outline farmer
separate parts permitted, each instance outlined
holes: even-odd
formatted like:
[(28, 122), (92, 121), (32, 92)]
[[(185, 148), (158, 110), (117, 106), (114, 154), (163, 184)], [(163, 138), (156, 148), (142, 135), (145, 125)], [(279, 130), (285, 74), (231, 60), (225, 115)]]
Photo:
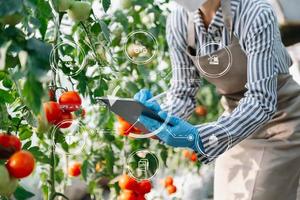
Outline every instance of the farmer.
[[(139, 120), (148, 130), (153, 131), (158, 130), (157, 137), (170, 146), (190, 148), (197, 152), (199, 160), (204, 163), (209, 163), (215, 160), (215, 191), (214, 200), (299, 200), (300, 196), (297, 197), (297, 188), (299, 188), (300, 166), (300, 86), (292, 79), (288, 69), (292, 64), (291, 59), (282, 43), (276, 17), (270, 5), (264, 0), (176, 0), (180, 5), (170, 14), (167, 24), (167, 37), (172, 65), (172, 84), (167, 96), (168, 101), (161, 106), (155, 101), (150, 101), (152, 94), (147, 90), (142, 90), (135, 95), (135, 99), (141, 102), (156, 112), (163, 118), (169, 121), (168, 125), (142, 115)], [(191, 126), (186, 120), (194, 109), (196, 101), (195, 97), (202, 77), (216, 86), (218, 93), (222, 96), (221, 103), (226, 111), (216, 122)]]

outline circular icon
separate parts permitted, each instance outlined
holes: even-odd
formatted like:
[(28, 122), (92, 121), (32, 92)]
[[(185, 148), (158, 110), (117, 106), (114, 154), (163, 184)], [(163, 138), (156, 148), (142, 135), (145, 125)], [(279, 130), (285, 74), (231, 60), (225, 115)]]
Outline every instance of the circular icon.
[(126, 56), (132, 63), (139, 64), (146, 64), (150, 62), (155, 56), (157, 52), (158, 46), (158, 44), (156, 38), (150, 33), (145, 31), (139, 30), (141, 31), (135, 31), (129, 34), (124, 45), (124, 51)]
[[(207, 148), (206, 152), (204, 152), (203, 151), (199, 144), (199, 142), (196, 142), (196, 145), (197, 151), (207, 158), (213, 158), (211, 159), (217, 158), (219, 154), (226, 151), (231, 147), (232, 143), (232, 137), (226, 129), (226, 128), (223, 127), (213, 123), (213, 124), (209, 125), (219, 130), (222, 130), (222, 132), (220, 135), (213, 134), (209, 136), (207, 143), (206, 150)], [(227, 141), (226, 147), (225, 149), (224, 147), (222, 152), (217, 152), (221, 150), (220, 149), (216, 148), (223, 140)], [(197, 134), (197, 137), (195, 141), (197, 141), (201, 140), (200, 138), (200, 134)], [(226, 133), (226, 137), (228, 138), (224, 138), (224, 134), (223, 133)], [(207, 151), (208, 149), (210, 153), (206, 153)], [(203, 150), (205, 151), (205, 149)]]
[(57, 72), (59, 69), (69, 76), (75, 76), (79, 74), (84, 68), (86, 64), (86, 56), (84, 51), (81, 47), (74, 43), (70, 42), (64, 42), (57, 44), (52, 50), (49, 57), (50, 61), (50, 65), (52, 69), (53, 70)]
[(126, 166), (130, 176), (131, 176), (137, 180), (148, 180), (155, 176), (160, 166), (159, 160), (155, 154), (147, 150), (139, 150), (130, 154), (126, 161)]
[[(53, 129), (51, 134), (52, 136), (52, 141), (55, 146), (57, 152), (60, 153), (70, 155), (76, 155), (81, 154), (83, 149), (86, 147), (87, 143), (87, 139), (88, 137), (91, 133), (89, 129), (77, 119), (76, 120), (72, 119), (74, 120), (65, 120), (56, 125)], [(61, 128), (59, 127), (64, 127), (62, 126), (70, 126), (67, 128)]]
[[(212, 53), (210, 53), (204, 56), (200, 56), (202, 52), (206, 50), (210, 46), (219, 46), (223, 47), (224, 46), (216, 42), (211, 42), (200, 47), (197, 53), (198, 57), (196, 65), (201, 74), (207, 77), (212, 78), (218, 78), (224, 76), (230, 69), (232, 65), (232, 54), (229, 48), (227, 47), (223, 48)], [(224, 56), (224, 51), (222, 50), (225, 50), (227, 56)]]

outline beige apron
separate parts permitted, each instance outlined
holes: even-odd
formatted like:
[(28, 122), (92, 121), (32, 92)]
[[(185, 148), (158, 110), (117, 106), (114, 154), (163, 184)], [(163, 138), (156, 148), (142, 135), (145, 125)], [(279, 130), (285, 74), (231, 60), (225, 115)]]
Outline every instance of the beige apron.
[[(277, 93), (278, 97), (277, 111), (272, 119), (249, 137), (217, 158), (215, 169), (215, 177), (214, 200), (300, 200), (300, 194), (296, 192), (299, 187), (300, 173), (300, 87), (292, 78), (289, 74), (279, 74), (278, 79)], [(225, 110), (225, 114), (230, 114), (237, 106), (239, 101), (243, 96), (246, 90), (245, 85), (247, 81), (247, 57), (241, 48), (238, 40), (232, 33), (232, 20), (230, 6), (230, 0), (224, 0), (222, 3), (222, 12), (225, 26), (230, 36), (230, 45), (207, 56), (195, 56), (195, 30), (192, 16), (189, 17), (188, 28), (188, 46), (187, 53), (193, 61), (201, 76), (216, 86), (218, 91), (222, 96), (221, 102)], [(218, 56), (219, 62), (211, 64), (209, 59)], [(224, 63), (231, 62), (231, 67), (227, 68)], [(228, 54), (228, 50), (232, 53), (231, 58)]]

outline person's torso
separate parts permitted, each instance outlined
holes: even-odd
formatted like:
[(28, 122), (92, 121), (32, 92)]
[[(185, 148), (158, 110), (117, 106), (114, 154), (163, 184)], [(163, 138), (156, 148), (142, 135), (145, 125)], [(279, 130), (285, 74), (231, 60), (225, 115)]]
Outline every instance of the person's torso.
[[(206, 30), (202, 19), (199, 13), (194, 13), (195, 35), (195, 49), (197, 56), (201, 56), (208, 55), (218, 50), (222, 49), (230, 44), (229, 34), (225, 27), (221, 7), (217, 11), (215, 16)], [(246, 53), (247, 51), (245, 42), (247, 33), (250, 26), (254, 20), (257, 14), (263, 7), (272, 8), (265, 0), (231, 0), (231, 3), (233, 34), (237, 39), (242, 51)], [(288, 68), (292, 65), (292, 61), (287, 51), (281, 41), (279, 29), (277, 29), (274, 44), (274, 52), (275, 58), (274, 67), (277, 74), (284, 74), (289, 73)], [(180, 5), (175, 11), (178, 19), (184, 23), (178, 23), (177, 27), (180, 33), (174, 34), (176, 40), (186, 40), (188, 33), (188, 14)], [(238, 57), (233, 55), (233, 59), (239, 59)], [(182, 50), (186, 48), (186, 46), (182, 46)], [(187, 40), (186, 42), (182, 42), (182, 44), (187, 44)], [(214, 62), (213, 57), (211, 62)]]

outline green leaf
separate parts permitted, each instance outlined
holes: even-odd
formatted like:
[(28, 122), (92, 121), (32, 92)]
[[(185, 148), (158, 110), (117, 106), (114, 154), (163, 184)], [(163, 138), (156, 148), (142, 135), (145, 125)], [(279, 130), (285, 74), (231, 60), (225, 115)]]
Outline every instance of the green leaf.
[(14, 101), (14, 97), (11, 95), (9, 91), (6, 91), (2, 89), (0, 89), (0, 102), (3, 103), (12, 103)]
[(6, 105), (0, 103), (0, 123), (1, 121), (0, 125), (0, 129), (4, 130), (8, 128), (10, 125), (9, 115), (7, 111)]
[(24, 188), (19, 185), (14, 193), (14, 198), (15, 196), (16, 200), (25, 200), (35, 196), (34, 194), (24, 189)]
[(111, 1), (109, 0), (102, 0), (102, 5), (105, 12), (108, 10), (111, 4)]
[(22, 92), (26, 102), (29, 108), (31, 108), (34, 113), (37, 114), (40, 112), (41, 103), (41, 99), (43, 94), (43, 89), (42, 84), (38, 81), (32, 76), (29, 76), (25, 83), (24, 88)]
[(6, 77), (7, 78), (4, 78), (2, 82), (3, 86), (9, 89), (11, 88), (13, 84), (12, 80)]
[(50, 163), (50, 159), (42, 152), (38, 146), (35, 146), (28, 149), (28, 151), (32, 153), (36, 160), (43, 163)]
[(38, 0), (38, 9), (36, 9), (37, 13), (38, 21), (39, 19), (40, 23), (39, 29), (42, 36), (42, 38), (44, 38), (47, 30), (49, 18), (50, 20), (52, 17), (51, 12), (51, 8), (49, 4), (49, 1), (42, 0)]
[(55, 171), (55, 178), (58, 183), (61, 183), (63, 181), (64, 177), (64, 171), (62, 169), (58, 169), (60, 170)]
[(69, 152), (69, 146), (67, 142), (66, 141), (65, 135), (61, 132), (60, 131), (56, 131), (55, 134), (55, 143), (59, 143), (65, 152)]
[(115, 161), (114, 153), (111, 148), (112, 147), (108, 147), (108, 145), (104, 150), (104, 154), (106, 155), (104, 155), (106, 163), (106, 166), (105, 166), (108, 171), (108, 173), (113, 174), (114, 163)]
[(89, 182), (88, 187), (88, 192), (92, 194), (97, 187), (97, 182), (94, 180), (93, 180)]
[(49, 57), (52, 49), (51, 45), (34, 38), (32, 38), (27, 41), (27, 43), (26, 47), (28, 51), (28, 55), (27, 64), (29, 69), (29, 73), (36, 76), (37, 79), (45, 75), (50, 69)]
[(161, 149), (160, 156), (165, 166), (167, 167), (167, 163), (168, 153), (168, 149), (163, 145), (159, 145), (159, 146)]
[(121, 11), (116, 11), (115, 13), (116, 21), (121, 23), (125, 31), (127, 32), (128, 30), (129, 23), (126, 15)]
[(87, 181), (87, 177), (88, 169), (89, 164), (87, 160), (84, 160), (84, 161), (81, 168), (82, 174), (83, 179), (86, 181)]
[(104, 90), (101, 86), (101, 85), (97, 87), (94, 92), (94, 96), (96, 97), (100, 97), (104, 95)]
[(110, 41), (110, 32), (107, 25), (104, 21), (100, 20), (99, 21), (101, 28), (102, 31), (105, 38), (109, 43)]
[(26, 126), (27, 127), (22, 127), (21, 126), (20, 131), (18, 135), (20, 139), (21, 140), (25, 140), (31, 137), (32, 135), (32, 131)]
[(29, 141), (23, 145), (22, 149), (26, 150), (30, 147), (32, 143), (31, 140)]

